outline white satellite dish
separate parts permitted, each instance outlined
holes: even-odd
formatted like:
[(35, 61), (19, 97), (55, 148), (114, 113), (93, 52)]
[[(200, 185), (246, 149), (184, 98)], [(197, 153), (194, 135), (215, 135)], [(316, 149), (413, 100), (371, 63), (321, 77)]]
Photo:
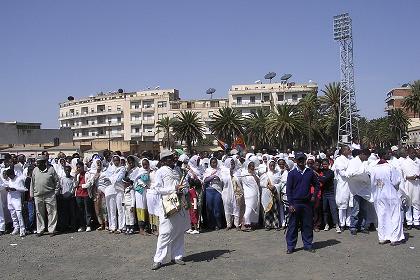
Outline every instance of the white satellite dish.
[(160, 89), (160, 86), (159, 85), (155, 87), (156, 90)]
[(262, 83), (261, 82), (261, 80), (257, 80), (253, 83), (258, 84)]

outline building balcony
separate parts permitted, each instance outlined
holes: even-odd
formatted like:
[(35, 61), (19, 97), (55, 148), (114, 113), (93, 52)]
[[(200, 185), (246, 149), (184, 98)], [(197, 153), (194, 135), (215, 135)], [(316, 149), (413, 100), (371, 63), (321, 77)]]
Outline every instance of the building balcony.
[(63, 116), (59, 117), (59, 120), (75, 119), (96, 116), (115, 115), (119, 115), (123, 113), (122, 109), (118, 111), (116, 110), (113, 111), (96, 111), (83, 114), (70, 114), (66, 116)]
[(148, 106), (142, 108), (143, 113), (144, 112), (154, 112), (155, 110), (154, 106), (146, 107)]
[(131, 125), (141, 125), (142, 124), (142, 120), (140, 119), (136, 119), (138, 120), (132, 120), (130, 121)]
[(143, 120), (142, 123), (145, 124), (154, 124), (155, 122), (155, 120), (153, 119), (145, 119), (147, 120)]
[(107, 134), (93, 136), (93, 135), (78, 136), (74, 136), (73, 139), (74, 140), (86, 140), (103, 139), (107, 139), (111, 138), (112, 139), (121, 138), (125, 135), (122, 133), (111, 133), (111, 134), (110, 138)]
[(259, 101), (259, 100), (255, 102), (232, 102), (232, 107), (255, 107), (270, 106), (270, 101)]
[(74, 125), (69, 128), (73, 129), (84, 129), (88, 128), (103, 127), (112, 127), (119, 126), (123, 125), (123, 120), (119, 121), (121, 122), (111, 122), (110, 124), (106, 123), (99, 123), (84, 125)]
[(151, 131), (146, 131), (142, 133), (142, 136), (155, 136), (155, 132)]

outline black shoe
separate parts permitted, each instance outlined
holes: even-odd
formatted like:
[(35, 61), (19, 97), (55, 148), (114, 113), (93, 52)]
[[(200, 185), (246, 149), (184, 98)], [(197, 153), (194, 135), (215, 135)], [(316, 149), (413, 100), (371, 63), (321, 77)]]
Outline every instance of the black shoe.
[(38, 233), (35, 235), (38, 237), (44, 236), (42, 235), (46, 232), (42, 231)]
[(50, 235), (50, 237), (54, 237), (54, 236), (58, 235), (58, 232), (56, 231), (54, 231), (48, 235)]
[(390, 246), (397, 246), (403, 244), (403, 242), (401, 241), (395, 241), (397, 242), (392, 242), (391, 241)]
[(306, 251), (311, 253), (315, 253), (317, 251), (313, 248), (306, 248), (308, 249), (303, 249)]
[(416, 230), (420, 230), (420, 225), (414, 225), (414, 227)]
[(161, 268), (162, 267), (162, 263), (158, 262), (159, 263), (153, 263), (151, 270), (152, 269), (153, 270), (157, 270)]
[(4, 231), (0, 231), (0, 236), (5, 234)]
[(408, 230), (412, 230), (413, 226), (411, 225), (407, 225), (406, 228)]
[(292, 254), (294, 251), (294, 249), (287, 249), (286, 254)]
[(355, 230), (350, 230), (351, 235), (355, 235), (353, 236), (357, 235), (357, 231)]
[(369, 231), (365, 229), (362, 229), (358, 232), (365, 234), (369, 234)]

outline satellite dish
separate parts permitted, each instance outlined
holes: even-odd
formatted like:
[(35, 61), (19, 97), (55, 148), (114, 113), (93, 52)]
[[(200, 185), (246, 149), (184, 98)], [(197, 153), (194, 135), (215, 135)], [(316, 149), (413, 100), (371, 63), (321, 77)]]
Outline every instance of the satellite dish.
[(212, 95), (216, 90), (213, 88), (209, 88), (206, 92), (206, 94), (210, 94), (211, 95), (211, 99), (212, 99)]
[(74, 99), (74, 97), (72, 96), (68, 96), (67, 100), (69, 101), (73, 101)]
[(122, 89), (118, 89), (118, 93), (121, 94), (125, 91)]
[(253, 83), (258, 84), (262, 83), (261, 82), (261, 80), (257, 80)]
[(287, 80), (291, 78), (293, 76), (290, 74), (284, 74), (281, 78), (281, 80), (287, 82)]
[(94, 98), (94, 95), (89, 95), (89, 98)]
[(271, 72), (267, 73), (264, 77), (265, 79), (270, 80), (270, 84), (271, 82), (271, 81), (276, 75), (276, 73), (274, 72)]
[(155, 87), (156, 90), (160, 89), (160, 86), (159, 85)]
[(400, 87), (408, 87), (410, 85), (406, 83), (405, 83)]

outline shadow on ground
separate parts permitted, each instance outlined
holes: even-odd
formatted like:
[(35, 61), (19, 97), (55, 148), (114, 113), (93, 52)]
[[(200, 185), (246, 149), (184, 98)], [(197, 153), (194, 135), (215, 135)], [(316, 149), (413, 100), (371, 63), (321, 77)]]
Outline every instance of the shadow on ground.
[(225, 254), (233, 252), (232, 250), (209, 250), (211, 251), (207, 251), (194, 254), (188, 256), (184, 258), (184, 261), (189, 262), (204, 262), (204, 261), (208, 262), (210, 261), (218, 258)]

